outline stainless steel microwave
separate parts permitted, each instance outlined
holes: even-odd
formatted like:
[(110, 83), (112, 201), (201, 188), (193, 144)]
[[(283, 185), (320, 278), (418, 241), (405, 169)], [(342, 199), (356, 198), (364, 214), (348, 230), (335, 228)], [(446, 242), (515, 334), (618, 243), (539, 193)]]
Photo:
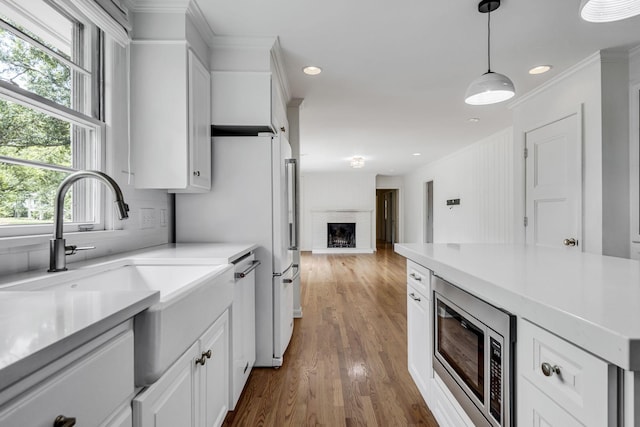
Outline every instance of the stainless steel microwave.
[(435, 275), (433, 279), (434, 299), (434, 354), (433, 363), (434, 369), (476, 426), (511, 427), (515, 426), (514, 369), (515, 331), (515, 316), (493, 306)]

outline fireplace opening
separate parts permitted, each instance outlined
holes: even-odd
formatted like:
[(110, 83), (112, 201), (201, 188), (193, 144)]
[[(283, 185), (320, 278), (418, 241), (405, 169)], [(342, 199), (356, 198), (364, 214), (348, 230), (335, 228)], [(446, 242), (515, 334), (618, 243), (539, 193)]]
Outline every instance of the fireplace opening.
[(356, 248), (356, 223), (327, 223), (328, 228), (327, 237), (327, 248)]

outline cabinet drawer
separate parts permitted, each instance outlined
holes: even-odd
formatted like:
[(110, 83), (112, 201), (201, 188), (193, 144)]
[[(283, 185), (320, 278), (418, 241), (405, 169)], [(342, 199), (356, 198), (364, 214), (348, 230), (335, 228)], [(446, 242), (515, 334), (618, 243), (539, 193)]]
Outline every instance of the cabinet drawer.
[[(518, 324), (518, 367), (520, 376), (529, 381), (543, 393), (586, 426), (600, 426), (615, 425), (616, 415), (616, 368), (604, 361), (560, 338), (520, 318)], [(543, 364), (558, 370), (543, 373)]]
[(407, 260), (407, 283), (413, 286), (424, 296), (430, 299), (430, 285), (431, 271), (428, 269), (410, 260)]
[(128, 330), (53, 376), (4, 407), (0, 413), (0, 426), (52, 427), (57, 416), (62, 415), (75, 418), (77, 426), (96, 426), (101, 425), (134, 394), (133, 371), (133, 332)]

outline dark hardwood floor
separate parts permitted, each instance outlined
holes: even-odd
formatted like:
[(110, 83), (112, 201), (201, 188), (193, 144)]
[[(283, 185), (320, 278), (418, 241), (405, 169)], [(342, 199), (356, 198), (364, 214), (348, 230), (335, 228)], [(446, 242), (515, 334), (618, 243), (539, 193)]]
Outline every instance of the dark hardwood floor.
[(279, 369), (255, 368), (234, 411), (228, 414), (223, 426), (412, 426), (417, 425), (438, 426), (407, 371), (406, 314), (406, 275), (405, 260), (393, 252), (391, 245), (379, 244), (377, 253), (373, 255), (314, 255), (303, 253), (301, 261), (302, 274), (301, 291), (303, 319), (296, 319), (292, 340), (285, 354), (283, 366)]

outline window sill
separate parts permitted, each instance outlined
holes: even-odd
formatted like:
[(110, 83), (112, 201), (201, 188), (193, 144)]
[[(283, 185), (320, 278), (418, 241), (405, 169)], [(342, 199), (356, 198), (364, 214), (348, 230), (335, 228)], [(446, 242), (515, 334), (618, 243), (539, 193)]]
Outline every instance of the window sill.
[[(52, 234), (40, 234), (37, 235), (6, 237), (0, 238), (0, 251), (31, 246), (37, 246), (46, 245), (52, 238)], [(125, 230), (102, 230), (100, 231), (72, 232), (64, 233), (64, 237), (69, 242), (73, 244), (94, 242), (98, 240), (113, 238), (130, 234)]]

